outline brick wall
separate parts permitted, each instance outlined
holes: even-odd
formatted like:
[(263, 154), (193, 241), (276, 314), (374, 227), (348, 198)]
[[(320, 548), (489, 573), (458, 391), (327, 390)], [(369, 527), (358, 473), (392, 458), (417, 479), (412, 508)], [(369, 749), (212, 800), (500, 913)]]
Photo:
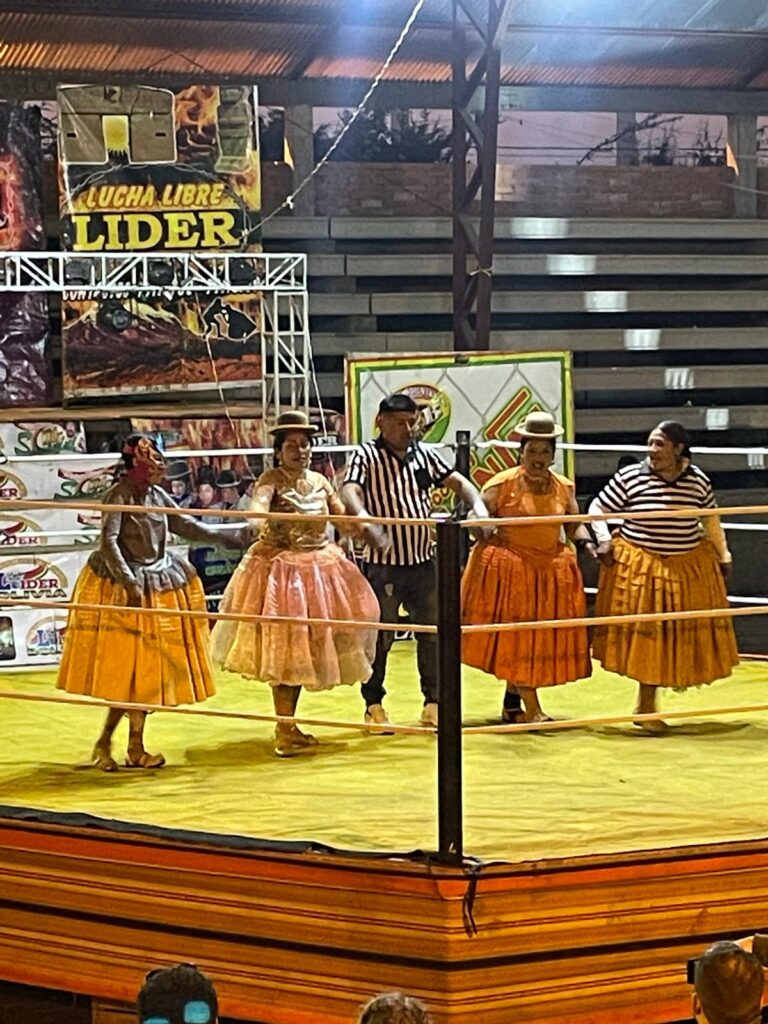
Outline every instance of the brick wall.
[(728, 167), (583, 167), (553, 165), (523, 166), (500, 165), (497, 175), (497, 213), (505, 215), (565, 217), (648, 218), (659, 217), (682, 218), (730, 218), (733, 214), (733, 190), (727, 185), (734, 180), (734, 172)]
[[(497, 215), (568, 217), (612, 217), (728, 218), (732, 216), (734, 171), (725, 167), (581, 167), (552, 165), (530, 166), (499, 165), (497, 177)], [(315, 211), (318, 216), (442, 216), (450, 214), (451, 166), (432, 164), (389, 164), (332, 162), (321, 169), (315, 180)], [(283, 164), (264, 164), (263, 169), (264, 209), (268, 213), (289, 193), (293, 178), (291, 169)], [(758, 216), (768, 217), (768, 196), (759, 196)], [(759, 188), (768, 190), (768, 168), (761, 169)]]
[(318, 216), (445, 216), (451, 213), (451, 165), (429, 164), (360, 163), (330, 162), (321, 169), (316, 178), (315, 209)]

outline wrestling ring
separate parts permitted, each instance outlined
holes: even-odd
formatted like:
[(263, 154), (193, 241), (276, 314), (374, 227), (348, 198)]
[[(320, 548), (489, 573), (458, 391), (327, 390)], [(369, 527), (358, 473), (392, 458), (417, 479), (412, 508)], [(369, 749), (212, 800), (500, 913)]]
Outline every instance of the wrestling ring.
[[(381, 737), (365, 723), (357, 686), (304, 694), (295, 719), (272, 715), (269, 687), (221, 672), (217, 694), (201, 707), (118, 706), (154, 712), (147, 727), (169, 762), (161, 771), (99, 773), (87, 760), (105, 702), (55, 692), (55, 671), (3, 672), (0, 685), (4, 746), (0, 759), (0, 970), (4, 978), (58, 988), (62, 976), (103, 1005), (103, 1021), (135, 992), (137, 978), (150, 965), (192, 960), (216, 978), (226, 1017), (272, 1024), (342, 1024), (373, 989), (404, 988), (426, 999), (440, 1021), (676, 1022), (688, 1013), (684, 961), (712, 940), (759, 930), (768, 911), (768, 797), (762, 779), (768, 730), (764, 661), (746, 656), (730, 678), (683, 692), (667, 691), (656, 716), (633, 713), (634, 684), (595, 666), (591, 678), (547, 690), (547, 709), (554, 721), (499, 724), (502, 684), (460, 664), (461, 633), (553, 629), (691, 618), (743, 619), (768, 614), (768, 602), (759, 598), (731, 598), (731, 607), (691, 612), (462, 626), (459, 592), (463, 533), (483, 523), (447, 517), (399, 521), (436, 526), (439, 625), (407, 624), (408, 631), (438, 633), (441, 713), (437, 730), (417, 724), (421, 702), (411, 641), (397, 642), (389, 656), (387, 705), (394, 720)], [(319, 745), (290, 761), (274, 758), (271, 730), (281, 720), (316, 730)], [(223, 612), (125, 607), (126, 613), (261, 622), (265, 617)], [(768, 505), (720, 509), (732, 527), (765, 528), (740, 519), (766, 516)], [(634, 723), (661, 715), (671, 726), (664, 737), (646, 735)], [(371, 628), (355, 621), (306, 619), (292, 622), (314, 628)], [(0, 606), (72, 609), (72, 601), (2, 601)], [(185, 514), (242, 520), (259, 512), (187, 509)], [(3, 501), (9, 511), (59, 507), (53, 501)], [(70, 504), (91, 513), (108, 509), (95, 501)], [(567, 516), (570, 523), (616, 516)], [(402, 625), (379, 623), (379, 630), (402, 631)], [(115, 610), (114, 606), (82, 605), (83, 610)], [(684, 509), (647, 517), (691, 515)]]

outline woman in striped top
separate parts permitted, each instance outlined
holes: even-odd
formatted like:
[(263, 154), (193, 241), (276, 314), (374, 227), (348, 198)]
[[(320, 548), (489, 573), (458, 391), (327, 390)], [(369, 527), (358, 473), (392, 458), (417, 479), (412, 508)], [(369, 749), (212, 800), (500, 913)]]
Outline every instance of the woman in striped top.
[[(731, 557), (718, 516), (626, 519), (612, 536), (605, 521), (592, 524), (599, 543), (598, 556), (602, 563), (596, 609), (598, 615), (628, 615), (710, 609), (727, 606), (725, 583), (730, 577)], [(639, 681), (638, 714), (652, 714), (656, 709), (656, 690), (663, 685), (677, 689), (704, 684), (729, 675), (739, 660), (731, 618), (660, 621), (597, 627), (592, 652), (606, 669)], [(629, 513), (717, 507), (710, 479), (690, 461), (687, 431), (678, 423), (666, 420), (649, 434), (646, 461), (620, 469), (591, 504), (589, 513)], [(637, 723), (647, 731), (661, 734), (667, 727), (659, 718)]]

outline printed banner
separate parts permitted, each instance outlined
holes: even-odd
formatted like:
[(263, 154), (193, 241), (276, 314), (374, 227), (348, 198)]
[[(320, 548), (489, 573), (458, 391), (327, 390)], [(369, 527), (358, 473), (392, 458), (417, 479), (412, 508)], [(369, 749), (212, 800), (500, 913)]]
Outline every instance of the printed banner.
[[(115, 457), (109, 455), (79, 459), (59, 459), (60, 454), (85, 454), (85, 436), (82, 423), (74, 419), (59, 423), (36, 423), (32, 422), (0, 423), (0, 567), (7, 549), (22, 547), (77, 546), (93, 542), (87, 531), (97, 529), (101, 520), (98, 513), (67, 508), (67, 503), (74, 501), (98, 501), (111, 485), (115, 467)], [(26, 498), (52, 500), (61, 503), (58, 509), (40, 509), (4, 510), (1, 502)]]
[[(45, 249), (46, 243), (42, 208), (40, 122), (40, 108), (0, 102), (0, 251), (24, 251)], [(0, 407), (46, 405), (51, 399), (51, 375), (47, 350), (49, 331), (48, 298), (45, 293), (3, 293), (0, 289)]]
[[(84, 85), (59, 87), (62, 243), (69, 250), (87, 252), (258, 251), (261, 193), (256, 92), (252, 87), (195, 85), (176, 91), (156, 87)], [(262, 299), (247, 288), (254, 278), (243, 264), (243, 295), (189, 296), (179, 299), (86, 299), (63, 303), (63, 387), (66, 397), (159, 391), (246, 386), (261, 378)], [(173, 267), (159, 264), (154, 272), (173, 274)]]
[[(88, 550), (39, 554), (17, 551), (10, 557), (0, 557), (0, 599), (37, 599), (66, 601), (70, 599), (78, 575), (90, 554)], [(60, 658), (67, 617), (66, 610), (0, 607), (0, 668), (12, 665), (41, 665), (57, 663)]]
[[(495, 474), (516, 464), (516, 451), (507, 449), (478, 447), (482, 442), (513, 440), (514, 428), (532, 411), (546, 410), (564, 427), (566, 440), (572, 440), (573, 423), (570, 354), (561, 352), (541, 353), (489, 353), (464, 354), (458, 362), (455, 354), (348, 359), (346, 367), (348, 418), (352, 442), (358, 442), (375, 437), (375, 422), (379, 403), (384, 396), (397, 392), (408, 393), (420, 405), (422, 438), (425, 442), (454, 444), (458, 430), (468, 430), (472, 447), (471, 475), (477, 485), (482, 486)], [(572, 477), (571, 453), (558, 449), (555, 469)], [(437, 508), (443, 504), (445, 495), (438, 491), (432, 496)]]

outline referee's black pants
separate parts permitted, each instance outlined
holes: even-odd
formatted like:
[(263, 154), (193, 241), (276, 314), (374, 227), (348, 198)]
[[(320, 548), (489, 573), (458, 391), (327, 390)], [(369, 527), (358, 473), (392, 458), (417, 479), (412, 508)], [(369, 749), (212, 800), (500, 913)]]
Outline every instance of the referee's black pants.
[[(397, 566), (363, 563), (363, 572), (379, 600), (382, 622), (397, 623), (400, 606), (404, 607), (414, 624), (435, 625), (437, 620), (437, 593), (435, 564), (431, 560), (415, 565)], [(437, 702), (437, 638), (435, 634), (416, 633), (417, 663), (424, 703)], [(394, 631), (379, 631), (372, 675), (360, 688), (367, 707), (381, 703), (386, 693), (384, 684), (388, 654), (394, 639)]]

